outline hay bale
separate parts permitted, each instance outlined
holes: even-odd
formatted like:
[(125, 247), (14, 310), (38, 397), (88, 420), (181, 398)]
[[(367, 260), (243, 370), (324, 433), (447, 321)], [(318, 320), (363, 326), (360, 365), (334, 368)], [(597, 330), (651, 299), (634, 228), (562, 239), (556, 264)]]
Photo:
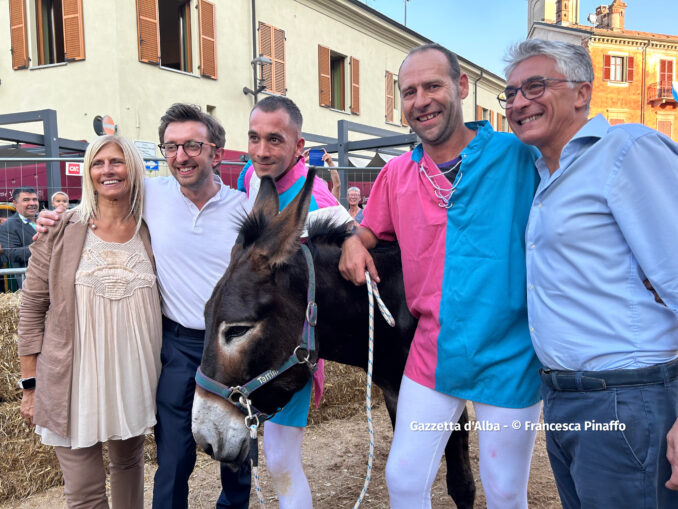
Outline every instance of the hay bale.
[(0, 450), (0, 501), (21, 499), (63, 483), (62, 475), (53, 448), (42, 445), (39, 436), (35, 434), (33, 426), (26, 425), (19, 412), (19, 403), (13, 402), (0, 405), (0, 442), (3, 446)]
[[(0, 405), (0, 442), (3, 446), (0, 450), (0, 502), (8, 500), (19, 500), (43, 491), (51, 487), (63, 484), (63, 478), (53, 447), (45, 446), (40, 443), (40, 437), (34, 433), (34, 426), (27, 425), (20, 415), (19, 410), (20, 403), (13, 402)], [(144, 446), (146, 463), (156, 463), (157, 459), (155, 441), (152, 434), (146, 437)], [(104, 465), (108, 465), (107, 447), (104, 447)]]
[[(314, 408), (316, 404), (312, 403), (308, 421), (310, 426), (331, 420), (348, 418), (365, 411), (366, 372), (362, 369), (332, 362), (325, 361), (325, 379), (323, 395), (319, 408)], [(372, 406), (376, 407), (383, 402), (383, 396), (380, 389), (373, 383), (372, 390)]]
[(14, 401), (18, 401), (21, 396), (21, 392), (17, 385), (18, 380), (20, 376), (20, 365), (17, 350), (17, 329), (20, 292), (14, 293), (4, 293), (0, 294), (0, 403)]

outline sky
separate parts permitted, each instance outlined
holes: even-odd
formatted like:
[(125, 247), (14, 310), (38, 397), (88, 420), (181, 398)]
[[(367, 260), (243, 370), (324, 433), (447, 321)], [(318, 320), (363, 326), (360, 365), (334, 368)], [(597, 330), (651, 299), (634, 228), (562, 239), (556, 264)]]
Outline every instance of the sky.
[[(407, 0), (407, 27), (430, 39), (447, 47), (461, 56), (502, 77), (504, 65), (503, 58), (506, 48), (513, 43), (523, 40), (527, 34), (527, 0)], [(625, 28), (631, 30), (678, 35), (678, 5), (676, 0), (624, 0), (627, 5)], [(404, 0), (360, 0), (365, 4), (402, 24), (404, 20)], [(609, 5), (612, 0), (580, 0), (580, 25), (590, 25), (586, 18), (599, 5)]]

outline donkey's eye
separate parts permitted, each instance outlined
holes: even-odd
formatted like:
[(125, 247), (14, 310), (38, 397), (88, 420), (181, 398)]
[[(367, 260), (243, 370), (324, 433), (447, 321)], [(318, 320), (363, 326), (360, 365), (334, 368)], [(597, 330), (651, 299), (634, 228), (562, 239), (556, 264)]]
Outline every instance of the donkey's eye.
[(252, 327), (240, 325), (234, 325), (236, 326), (231, 326), (226, 329), (224, 333), (224, 338), (227, 343), (233, 340), (241, 337), (247, 333)]
[(236, 345), (247, 340), (248, 335), (253, 328), (253, 324), (246, 322), (234, 322), (230, 323), (226, 322), (220, 322), (217, 333), (219, 340), (222, 345), (227, 347)]

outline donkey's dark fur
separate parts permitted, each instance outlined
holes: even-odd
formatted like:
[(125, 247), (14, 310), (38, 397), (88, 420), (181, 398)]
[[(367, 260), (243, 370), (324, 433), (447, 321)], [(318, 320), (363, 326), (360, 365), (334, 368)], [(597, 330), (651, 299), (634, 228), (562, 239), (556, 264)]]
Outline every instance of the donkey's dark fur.
[[(205, 374), (228, 386), (243, 384), (267, 370), (281, 365), (299, 344), (306, 308), (308, 276), (305, 260), (298, 244), (299, 234), (304, 224), (314, 175), (309, 171), (306, 185), (296, 200), (278, 215), (278, 200), (274, 182), (268, 178), (263, 178), (254, 211), (244, 221), (226, 273), (216, 287), (206, 307), (206, 342), (201, 368)], [(345, 226), (338, 227), (326, 222), (319, 222), (310, 228), (307, 243), (313, 255), (316, 274), (316, 298), (318, 309), (317, 338), (320, 358), (367, 369), (368, 308), (367, 291), (343, 279), (338, 270), (342, 244), (348, 234)], [(396, 327), (390, 329), (375, 307), (374, 381), (382, 390), (393, 425), (400, 383), (417, 322), (406, 305), (398, 244), (383, 244), (373, 250), (372, 254), (381, 278), (379, 289), (384, 301), (396, 320)], [(459, 507), (473, 507), (475, 488), (469, 464), (467, 431), (454, 431), (446, 449), (448, 491)], [(263, 412), (270, 413), (285, 405), (295, 392), (308, 382), (312, 372), (304, 365), (297, 365), (253, 393), (252, 404)], [(237, 356), (222, 354), (225, 346), (239, 351)], [(468, 419), (465, 411), (461, 423)]]

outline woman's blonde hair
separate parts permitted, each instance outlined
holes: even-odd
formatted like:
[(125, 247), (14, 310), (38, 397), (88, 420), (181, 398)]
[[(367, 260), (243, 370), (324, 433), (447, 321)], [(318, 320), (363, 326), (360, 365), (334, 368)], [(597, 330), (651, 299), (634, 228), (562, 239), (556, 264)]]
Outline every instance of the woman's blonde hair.
[(143, 210), (143, 183), (145, 175), (145, 168), (142, 157), (135, 146), (128, 139), (115, 135), (105, 135), (97, 138), (89, 144), (84, 157), (84, 173), (82, 181), (82, 195), (80, 203), (77, 207), (81, 221), (87, 223), (95, 217), (98, 206), (97, 197), (91, 178), (91, 165), (99, 151), (105, 146), (112, 143), (116, 145), (122, 150), (131, 187), (130, 194), (130, 213), (135, 219), (137, 232), (141, 225)]

